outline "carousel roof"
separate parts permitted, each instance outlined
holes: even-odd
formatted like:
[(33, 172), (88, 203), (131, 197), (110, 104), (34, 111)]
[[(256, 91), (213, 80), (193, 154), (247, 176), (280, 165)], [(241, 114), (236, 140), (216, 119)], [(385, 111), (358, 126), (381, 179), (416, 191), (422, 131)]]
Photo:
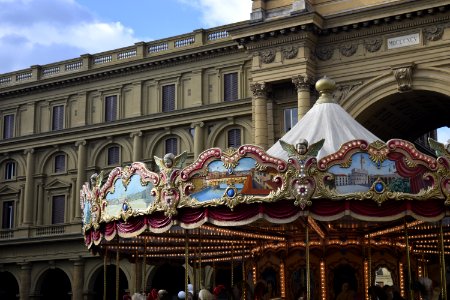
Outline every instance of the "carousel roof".
[[(335, 88), (335, 84), (333, 80), (325, 77), (316, 82), (316, 88), (319, 92), (320, 96), (315, 105), (298, 122), (294, 127), (280, 139), (289, 144), (296, 144), (302, 139), (306, 139), (310, 145), (324, 139), (324, 145), (318, 153), (317, 158), (319, 159), (336, 152), (344, 143), (356, 138), (365, 140), (370, 143), (380, 139), (378, 138), (359, 123), (337, 103), (333, 99), (331, 94)], [(267, 152), (270, 155), (287, 160), (289, 155), (282, 147), (278, 140)]]

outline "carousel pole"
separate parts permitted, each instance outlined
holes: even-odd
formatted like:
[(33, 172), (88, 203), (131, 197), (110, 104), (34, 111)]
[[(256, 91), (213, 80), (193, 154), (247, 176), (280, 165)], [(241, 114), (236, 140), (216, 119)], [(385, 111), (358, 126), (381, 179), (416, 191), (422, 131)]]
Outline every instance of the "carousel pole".
[(242, 299), (245, 300), (246, 300), (246, 278), (245, 261), (245, 251), (244, 242), (242, 245)]
[(119, 261), (119, 244), (117, 245), (116, 260), (116, 295), (115, 299), (118, 300), (119, 300), (119, 274), (120, 270)]
[(199, 285), (200, 285), (198, 290), (203, 289), (204, 281), (203, 282), (202, 265), (202, 255), (201, 251), (202, 247), (202, 242), (201, 244), (202, 238), (201, 229), (199, 229), (199, 277), (200, 277), (199, 281)]
[(368, 285), (369, 287), (372, 286), (372, 266), (371, 249), (371, 237), (369, 232), (368, 237)]
[(188, 289), (189, 279), (188, 281), (189, 273), (189, 268), (188, 270), (189, 264), (189, 253), (188, 249), (189, 245), (189, 240), (188, 231), (186, 228), (185, 233), (185, 299), (189, 298), (188, 297), (188, 293), (189, 293)]
[(446, 275), (445, 256), (444, 238), (442, 221), (441, 219), (440, 226), (440, 245), (441, 251), (440, 255), (441, 267), (441, 285), (442, 299), (447, 299), (447, 290), (446, 281), (447, 283)]
[(234, 283), (234, 243), (232, 243), (231, 248), (231, 287), (233, 287)]
[(409, 291), (408, 294), (408, 299), (412, 300), (414, 299), (413, 294), (412, 286), (412, 282), (411, 265), (410, 256), (409, 241), (407, 223), (405, 218), (404, 226), (405, 234), (406, 250), (406, 254), (408, 273), (408, 283), (407, 290)]
[(147, 265), (146, 259), (147, 257), (146, 252), (147, 248), (146, 246), (147, 242), (147, 238), (145, 236), (144, 239), (144, 255), (143, 260), (142, 277), (142, 282), (141, 289), (144, 289), (145, 291), (146, 285), (146, 263)]
[(107, 277), (106, 279), (107, 273), (107, 247), (105, 246), (104, 264), (103, 269), (104, 280), (103, 295), (103, 300), (106, 300), (107, 292)]
[(310, 277), (310, 262), (309, 235), (308, 218), (310, 217), (307, 217), (306, 228), (306, 272), (307, 279), (306, 277), (307, 294), (306, 296), (307, 300), (311, 300), (311, 296)]

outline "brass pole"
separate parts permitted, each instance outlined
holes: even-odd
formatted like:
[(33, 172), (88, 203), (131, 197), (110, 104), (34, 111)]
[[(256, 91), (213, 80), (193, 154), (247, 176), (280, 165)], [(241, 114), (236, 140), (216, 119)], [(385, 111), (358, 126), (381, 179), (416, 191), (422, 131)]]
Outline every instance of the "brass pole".
[(412, 288), (412, 280), (411, 265), (410, 256), (409, 241), (407, 223), (405, 218), (404, 226), (405, 234), (406, 250), (406, 254), (408, 273), (408, 283), (407, 290), (409, 291), (408, 295), (408, 299), (412, 300), (414, 299), (413, 296), (414, 296)]
[(311, 293), (310, 286), (310, 264), (309, 239), (309, 235), (308, 218), (310, 217), (307, 217), (306, 228), (306, 273), (307, 279), (306, 277), (307, 295), (307, 300), (311, 300), (311, 298), (310, 291)]
[(119, 300), (119, 274), (120, 270), (119, 261), (119, 245), (117, 245), (116, 260), (116, 296), (116, 300)]
[(372, 267), (371, 250), (371, 237), (369, 232), (368, 237), (368, 283), (369, 287), (372, 286)]
[(441, 280), (441, 285), (442, 299), (447, 299), (447, 289), (446, 282), (447, 284), (446, 275), (445, 255), (444, 239), (443, 228), (442, 220), (441, 219), (440, 226), (440, 233), (441, 259), (441, 275), (442, 273)]
[(199, 229), (199, 275), (200, 279), (199, 282), (200, 286), (198, 290), (202, 289), (204, 284), (203, 276), (202, 271), (202, 255), (201, 257), (202, 242), (201, 244), (202, 238), (201, 229)]
[(186, 228), (185, 233), (185, 299), (187, 300), (188, 296), (188, 287), (189, 279), (188, 281), (189, 271), (188, 269), (189, 265), (189, 253), (188, 249), (189, 245), (189, 240), (188, 231)]
[(104, 283), (103, 300), (106, 300), (107, 292), (107, 260), (107, 247), (105, 247), (104, 264)]
[(242, 246), (242, 299), (245, 300), (247, 299), (246, 294), (246, 278), (245, 261), (245, 249), (244, 244), (242, 244), (243, 248)]
[(144, 255), (143, 259), (142, 276), (142, 284), (141, 289), (145, 289), (146, 287), (146, 267), (147, 261), (146, 262), (147, 255), (146, 257), (146, 252), (147, 246), (146, 248), (147, 241), (147, 237), (144, 237)]
[(231, 287), (233, 287), (234, 283), (234, 245), (232, 242), (231, 249)]

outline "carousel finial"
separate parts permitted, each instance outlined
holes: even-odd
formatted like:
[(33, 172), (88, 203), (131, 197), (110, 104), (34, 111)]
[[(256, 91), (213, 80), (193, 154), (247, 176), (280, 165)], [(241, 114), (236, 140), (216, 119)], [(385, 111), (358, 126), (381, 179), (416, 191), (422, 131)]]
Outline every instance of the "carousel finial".
[(326, 76), (324, 76), (324, 77), (318, 80), (315, 85), (316, 90), (318, 91), (320, 95), (318, 101), (317, 99), (316, 104), (325, 103), (336, 103), (336, 102), (333, 97), (333, 93), (336, 88), (336, 84), (334, 80), (331, 79)]

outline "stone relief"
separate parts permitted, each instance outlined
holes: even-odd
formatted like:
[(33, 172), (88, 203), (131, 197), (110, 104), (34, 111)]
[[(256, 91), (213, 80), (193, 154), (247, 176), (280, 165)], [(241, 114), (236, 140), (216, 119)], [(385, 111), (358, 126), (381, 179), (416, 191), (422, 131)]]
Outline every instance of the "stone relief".
[(363, 81), (357, 81), (353, 82), (349, 82), (338, 84), (337, 85), (336, 89), (333, 95), (334, 99), (339, 103), (342, 103), (345, 98), (352, 92), (356, 89), (363, 84)]
[(392, 69), (393, 72), (396, 80), (398, 84), (398, 89), (401, 93), (402, 92), (410, 91), (412, 88), (413, 72), (415, 65), (414, 63), (411, 64), (406, 66), (394, 67)]
[(288, 59), (292, 59), (296, 57), (298, 53), (298, 48), (297, 46), (289, 45), (281, 48), (281, 50), (283, 58)]
[(370, 52), (376, 52), (381, 48), (382, 44), (382, 39), (380, 38), (371, 38), (364, 41), (364, 43), (365, 49)]
[(275, 50), (271, 49), (269, 49), (267, 50), (261, 51), (260, 54), (261, 59), (263, 62), (264, 63), (268, 64), (273, 62), (275, 58)]
[(444, 30), (443, 26), (439, 26), (433, 25), (426, 28), (424, 28), (423, 32), (425, 36), (426, 40), (431, 41), (436, 41), (442, 38), (444, 31)]
[(335, 50), (331, 47), (323, 47), (319, 48), (316, 48), (315, 54), (317, 57), (318, 58), (323, 61), (329, 60), (332, 56), (333, 54), (333, 50)]
[(348, 57), (349, 57), (356, 53), (357, 47), (359, 45), (351, 43), (345, 43), (347, 44), (342, 44), (340, 47), (340, 53), (345, 56)]

